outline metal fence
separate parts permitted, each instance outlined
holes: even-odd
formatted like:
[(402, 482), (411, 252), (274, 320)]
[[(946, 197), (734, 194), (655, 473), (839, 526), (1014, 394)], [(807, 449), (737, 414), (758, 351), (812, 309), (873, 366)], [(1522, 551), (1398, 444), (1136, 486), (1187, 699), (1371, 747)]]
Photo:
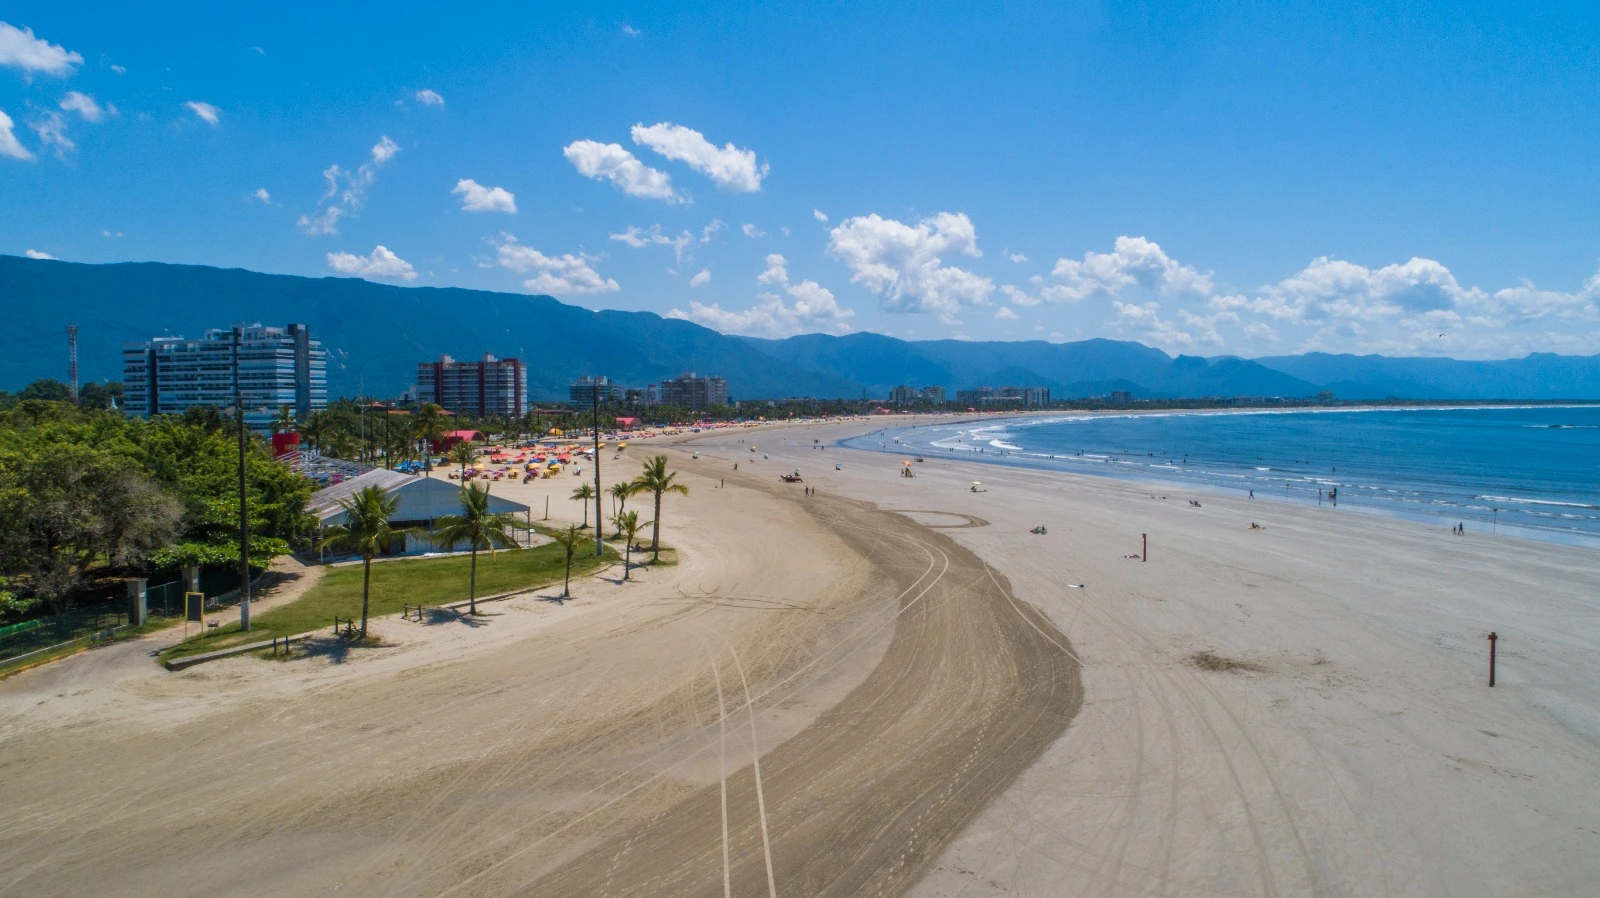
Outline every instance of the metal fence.
[(32, 626), (26, 629), (6, 628), (13, 631), (0, 637), (0, 664), (56, 645), (91, 636), (127, 624), (127, 600), (115, 600), (95, 605), (72, 609), (62, 614), (29, 622)]

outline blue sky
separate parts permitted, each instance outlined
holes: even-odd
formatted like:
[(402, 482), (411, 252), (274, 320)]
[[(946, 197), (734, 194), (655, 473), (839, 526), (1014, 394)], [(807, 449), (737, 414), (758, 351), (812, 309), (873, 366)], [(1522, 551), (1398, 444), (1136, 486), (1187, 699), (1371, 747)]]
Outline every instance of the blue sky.
[(1173, 352), (1254, 356), (1317, 350), (1487, 357), (1600, 351), (1600, 12), (1591, 4), (1177, 4), (845, 4), (803, 9), (772, 4), (595, 6), (575, 10), (522, 3), (459, 12), (439, 4), (243, 6), (4, 3), (0, 18), (0, 252), (91, 262), (154, 260), (555, 295), (569, 303), (680, 315), (726, 331), (764, 335), (867, 330), (920, 339), (1137, 339)]

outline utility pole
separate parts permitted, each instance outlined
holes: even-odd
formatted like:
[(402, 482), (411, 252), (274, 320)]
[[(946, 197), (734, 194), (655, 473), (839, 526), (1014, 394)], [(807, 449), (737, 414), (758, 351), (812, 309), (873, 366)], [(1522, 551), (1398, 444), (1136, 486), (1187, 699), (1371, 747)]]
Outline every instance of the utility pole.
[(592, 383), (594, 469), (594, 487), (596, 506), (595, 553), (597, 558), (603, 555), (603, 501), (601, 489), (600, 464), (600, 436), (598, 410), (599, 377), (595, 376)]
[(76, 324), (69, 324), (66, 329), (69, 346), (69, 384), (71, 401), (76, 405), (79, 400), (79, 382), (77, 348), (77, 337), (79, 329)]
[(240, 555), (239, 564), (241, 579), (240, 629), (247, 632), (250, 628), (250, 603), (248, 502), (246, 480), (246, 431), (240, 374), (239, 356), (242, 346), (242, 328), (236, 326), (233, 330), (234, 341), (232, 357), (232, 372), (234, 384), (234, 400), (238, 433), (238, 470)]

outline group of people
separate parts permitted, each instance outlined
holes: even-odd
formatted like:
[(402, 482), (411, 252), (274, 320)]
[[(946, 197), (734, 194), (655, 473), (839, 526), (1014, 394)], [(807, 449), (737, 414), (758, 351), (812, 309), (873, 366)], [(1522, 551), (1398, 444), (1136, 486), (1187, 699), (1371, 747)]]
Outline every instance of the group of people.
[(1452, 527), (1452, 533), (1457, 536), (1464, 535), (1464, 521)]

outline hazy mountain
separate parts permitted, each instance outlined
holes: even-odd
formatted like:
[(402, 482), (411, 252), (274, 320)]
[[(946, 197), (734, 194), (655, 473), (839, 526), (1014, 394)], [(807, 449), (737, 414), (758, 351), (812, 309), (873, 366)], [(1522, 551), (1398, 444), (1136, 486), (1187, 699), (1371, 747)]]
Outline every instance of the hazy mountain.
[(414, 382), (416, 364), (445, 353), (467, 360), (488, 352), (527, 359), (531, 397), (562, 400), (573, 377), (597, 372), (629, 386), (655, 382), (687, 370), (724, 375), (737, 398), (884, 396), (894, 384), (941, 385), (951, 392), (981, 385), (1048, 386), (1059, 399), (1127, 390), (1138, 397), (1221, 396), (1309, 396), (1327, 387), (1348, 398), (1600, 398), (1600, 357), (1530, 356), (1524, 359), (1489, 362), (1322, 355), (1260, 359), (1175, 357), (1139, 343), (1099, 339), (1070, 343), (1025, 342), (907, 341), (872, 333), (767, 340), (724, 335), (693, 323), (640, 312), (592, 311), (540, 296), (445, 288), (397, 287), (348, 278), (310, 278), (161, 263), (94, 265), (0, 256), (0, 308), (5, 316), (0, 389), (15, 389), (36, 377), (66, 377), (66, 323), (78, 323), (81, 380), (121, 379), (121, 343), (166, 334), (193, 335), (237, 322), (306, 323), (330, 352), (329, 383), (333, 395), (396, 395)]

